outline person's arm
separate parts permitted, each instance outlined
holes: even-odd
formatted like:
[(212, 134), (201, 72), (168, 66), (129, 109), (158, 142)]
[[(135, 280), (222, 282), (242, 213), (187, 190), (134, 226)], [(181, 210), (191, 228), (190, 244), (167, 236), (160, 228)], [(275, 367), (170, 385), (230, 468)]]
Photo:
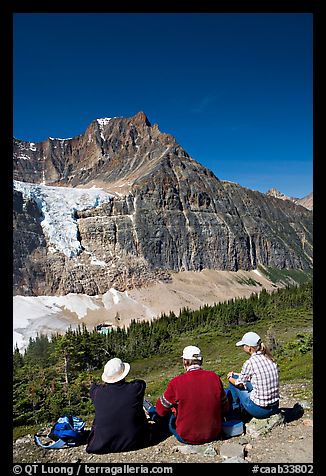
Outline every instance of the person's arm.
[[(245, 382), (249, 381), (251, 380), (252, 372), (252, 367), (250, 359), (248, 359), (243, 365), (240, 373), (229, 372), (228, 377), (229, 382), (238, 387), (239, 388), (245, 388)], [(232, 374), (234, 375), (229, 375)]]
[(140, 399), (143, 401), (146, 387), (146, 383), (144, 380), (140, 379), (136, 379), (128, 383), (132, 385), (133, 385), (136, 390), (136, 392)]
[(94, 402), (95, 396), (99, 386), (97, 384), (93, 383), (92, 384), (90, 388), (90, 397), (93, 402)]
[(232, 371), (227, 374), (227, 378), (229, 382), (230, 383), (237, 386), (237, 387), (242, 388), (243, 388), (243, 383), (239, 381), (238, 381), (240, 374)]
[(240, 374), (236, 372), (232, 371), (230, 371), (229, 373), (228, 371), (227, 378), (228, 380), (231, 376), (232, 377), (238, 378), (238, 377)]
[(170, 381), (167, 388), (163, 394), (159, 397), (156, 403), (156, 411), (159, 416), (162, 416), (166, 415), (171, 412), (172, 407), (176, 404), (176, 395), (174, 386), (173, 381)]

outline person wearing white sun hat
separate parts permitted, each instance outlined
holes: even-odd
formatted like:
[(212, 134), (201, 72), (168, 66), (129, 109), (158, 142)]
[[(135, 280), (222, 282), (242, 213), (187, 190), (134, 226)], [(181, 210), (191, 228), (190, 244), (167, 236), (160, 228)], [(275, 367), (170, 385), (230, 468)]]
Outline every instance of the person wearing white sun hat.
[(90, 395), (95, 409), (95, 416), (87, 443), (86, 452), (91, 453), (102, 453), (128, 451), (145, 447), (149, 445), (150, 441), (150, 430), (146, 416), (143, 409), (143, 402), (146, 385), (144, 381), (140, 379), (126, 382), (125, 379), (130, 370), (130, 364), (118, 358), (112, 358), (105, 365), (102, 375), (102, 384), (92, 384), (90, 391)]
[(278, 412), (279, 402), (279, 369), (272, 355), (257, 333), (251, 331), (244, 334), (241, 340), (234, 345), (241, 347), (250, 357), (243, 365), (240, 374), (232, 371), (228, 372), (227, 377), (230, 385), (225, 389), (231, 405), (230, 413), (227, 416), (228, 419), (239, 417), (247, 418), (254, 417), (259, 419), (266, 418)]

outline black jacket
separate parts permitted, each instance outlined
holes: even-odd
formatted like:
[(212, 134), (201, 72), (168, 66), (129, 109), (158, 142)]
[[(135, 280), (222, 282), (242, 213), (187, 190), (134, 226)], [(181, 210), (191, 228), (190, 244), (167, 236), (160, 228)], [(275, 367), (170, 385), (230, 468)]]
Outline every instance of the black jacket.
[(146, 385), (143, 380), (135, 380), (130, 382), (122, 381), (112, 384), (93, 384), (89, 392), (95, 408), (95, 418), (93, 422), (86, 449), (87, 453), (102, 453), (128, 451), (138, 449), (148, 445), (150, 440), (149, 426), (143, 408), (143, 401)]

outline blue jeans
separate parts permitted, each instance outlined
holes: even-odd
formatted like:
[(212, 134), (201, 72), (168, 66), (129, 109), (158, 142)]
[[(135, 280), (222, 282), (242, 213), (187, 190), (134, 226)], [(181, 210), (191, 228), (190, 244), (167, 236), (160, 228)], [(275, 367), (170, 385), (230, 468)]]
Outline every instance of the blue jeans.
[(172, 412), (169, 421), (169, 428), (170, 432), (174, 435), (177, 440), (182, 443), (187, 444), (187, 442), (183, 440), (179, 434), (177, 433), (175, 425), (176, 418), (174, 414)]
[(279, 401), (267, 407), (262, 407), (253, 402), (250, 398), (250, 393), (252, 390), (252, 386), (250, 382), (246, 382), (246, 389), (241, 389), (231, 383), (229, 385), (226, 389), (226, 391), (229, 401), (231, 400), (232, 409), (227, 416), (228, 420), (240, 413), (242, 408), (250, 415), (258, 419), (262, 419), (267, 418), (276, 413), (278, 413)]

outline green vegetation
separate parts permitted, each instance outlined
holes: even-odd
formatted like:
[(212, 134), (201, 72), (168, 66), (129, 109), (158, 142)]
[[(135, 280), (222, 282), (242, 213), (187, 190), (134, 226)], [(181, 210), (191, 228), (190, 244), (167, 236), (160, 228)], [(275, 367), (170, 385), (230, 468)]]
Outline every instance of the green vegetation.
[(24, 356), (15, 348), (13, 359), (14, 365), (13, 414), (16, 435), (26, 431), (27, 425), (33, 426), (55, 421), (60, 414), (72, 412), (91, 422), (93, 415), (93, 406), (89, 398), (89, 389), (92, 381), (100, 381), (104, 365), (109, 358), (116, 356), (131, 363), (131, 371), (128, 378), (143, 378), (147, 383), (147, 395), (154, 402), (164, 390), (170, 378), (182, 372), (181, 355), (183, 347), (190, 344), (197, 345), (203, 350), (205, 368), (217, 371), (226, 386), (226, 375), (229, 370), (239, 370), (247, 357), (241, 348), (236, 348), (235, 343), (247, 330), (255, 330), (272, 349), (280, 365), (281, 380), (300, 378), (312, 379), (312, 282), (300, 286), (288, 287), (269, 293), (263, 289), (259, 295), (255, 293), (249, 298), (238, 298), (194, 311), (184, 308), (177, 317), (172, 311), (169, 315), (164, 314), (152, 322), (133, 322), (128, 329), (117, 329), (106, 335), (93, 331), (88, 331), (84, 325), (74, 331), (70, 329), (63, 335), (39, 336), (35, 339), (31, 339)]
[(285, 285), (292, 285), (295, 283), (299, 284), (303, 284), (308, 281), (312, 280), (312, 269), (301, 270), (297, 269), (285, 269), (287, 268), (282, 269), (267, 267), (258, 266), (258, 270), (264, 275), (271, 281), (276, 284), (277, 283), (281, 283)]
[(238, 282), (241, 284), (251, 286), (261, 286), (261, 284), (257, 281), (251, 278), (238, 278), (237, 281)]

